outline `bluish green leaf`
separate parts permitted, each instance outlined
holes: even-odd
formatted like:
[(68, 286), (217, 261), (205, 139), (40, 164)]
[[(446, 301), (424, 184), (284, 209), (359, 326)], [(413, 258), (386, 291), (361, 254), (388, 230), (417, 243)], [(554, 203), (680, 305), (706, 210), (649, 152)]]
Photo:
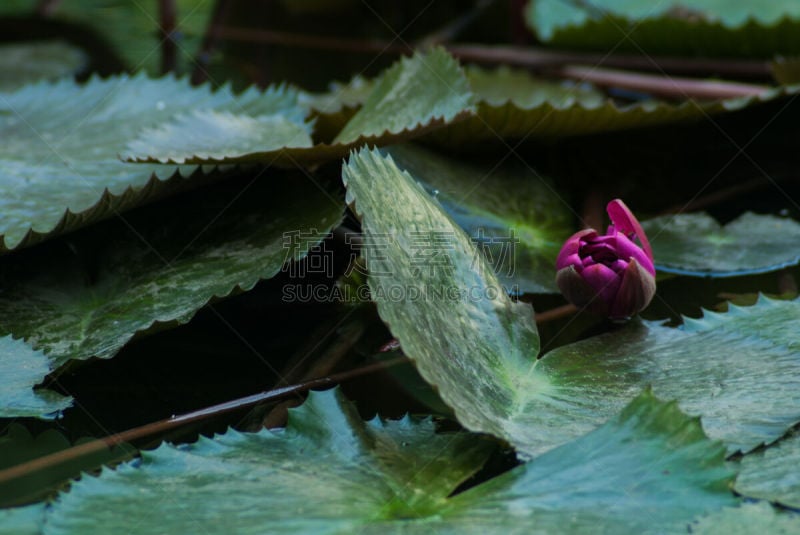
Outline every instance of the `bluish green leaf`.
[(293, 118), (284, 113), (255, 116), (208, 110), (197, 110), (191, 113), (177, 117), (171, 122), (142, 132), (137, 139), (128, 144), (128, 152), (122, 155), (123, 159), (137, 159), (137, 155), (146, 155), (145, 159), (162, 163), (184, 163), (190, 160), (214, 162), (236, 161), (254, 152), (279, 153), (282, 148), (307, 148), (312, 146), (311, 125), (304, 123), (302, 118)]
[(705, 311), (702, 319), (685, 318), (682, 328), (665, 327), (655, 322), (634, 322), (619, 330), (556, 349), (540, 359), (534, 373), (547, 380), (548, 387), (532, 394), (527, 409), (521, 411), (518, 422), (529, 430), (529, 443), (543, 443), (532, 433), (551, 434), (543, 442), (549, 442), (562, 433), (564, 440), (603, 421), (626, 403), (630, 396), (644, 385), (652, 385), (655, 394), (667, 399), (676, 399), (683, 410), (690, 414), (702, 416), (704, 428), (710, 437), (724, 441), (730, 452), (749, 449), (775, 440), (800, 419), (800, 375), (793, 372), (800, 363), (800, 343), (793, 333), (793, 327), (800, 319), (800, 301), (777, 301), (762, 297), (756, 305), (749, 307), (730, 306), (726, 314)]
[(108, 533), (122, 530), (128, 533), (184, 533), (200, 529), (205, 533), (352, 533), (365, 526), (428, 516), (440, 509), (457, 485), (481, 468), (491, 444), (466, 433), (436, 434), (432, 420), (362, 421), (355, 408), (340, 394), (330, 391), (311, 394), (304, 406), (291, 411), (287, 429), (277, 432), (266, 430), (251, 435), (230, 431), (212, 440), (201, 437), (196, 444), (178, 447), (165, 444), (153, 452), (142, 451), (142, 460), (102, 474), (99, 478), (84, 478), (59, 499), (47, 520), (47, 533)]
[[(498, 279), (467, 238), (424, 189), (390, 159), (371, 151), (352, 155), (342, 171), (349, 195), (362, 219), (371, 292), (382, 317), (427, 381), (436, 386), (441, 396), (466, 428), (493, 434), (509, 441), (523, 457), (532, 457), (590, 431), (611, 417), (645, 386), (652, 385), (657, 396), (676, 400), (687, 413), (702, 416), (709, 437), (724, 440), (730, 451), (747, 450), (776, 439), (800, 419), (800, 377), (791, 372), (800, 364), (800, 346), (792, 329), (800, 319), (800, 301), (774, 301), (764, 298), (756, 306), (745, 308), (731, 306), (727, 315), (708, 312), (703, 320), (687, 320), (680, 330), (637, 320), (619, 330), (556, 349), (537, 362), (538, 338), (530, 307), (512, 302), (497, 290)], [(452, 238), (419, 251), (414, 237), (441, 231)], [(438, 252), (447, 262), (429, 263)]]
[(32, 416), (39, 417), (55, 417), (60, 411), (71, 405), (70, 397), (65, 397), (48, 390), (34, 390), (33, 386), (41, 382), (50, 370), (48, 359), (42, 352), (35, 350), (23, 341), (14, 339), (10, 336), (0, 337), (0, 369), (2, 369), (2, 381), (0, 385), (0, 418), (8, 418)]
[(467, 72), (477, 100), (477, 114), (457, 124), (433, 132), (426, 138), (436, 144), (462, 150), (466, 147), (480, 148), (487, 143), (508, 143), (515, 147), (520, 140), (553, 141), (569, 136), (579, 136), (703, 120), (709, 116), (731, 112), (794, 93), (797, 88), (778, 88), (766, 91), (758, 97), (738, 98), (713, 101), (688, 101), (677, 103), (649, 100), (624, 105), (585, 85), (538, 78), (525, 71), (500, 68), (494, 71), (471, 68)]
[[(258, 163), (290, 167), (342, 158), (352, 148), (366, 143), (387, 144), (403, 140), (460, 120), (473, 113), (472, 96), (464, 74), (457, 61), (441, 48), (435, 48), (428, 52), (402, 58), (357, 95), (367, 94), (362, 108), (350, 117), (332, 141), (311, 146), (310, 138), (301, 131), (305, 126), (285, 119), (286, 111), (281, 109), (276, 117), (255, 117), (249, 112), (210, 116), (206, 113), (178, 118), (156, 130), (146, 131), (134, 142), (130, 144), (123, 158), (137, 162), (175, 162), (200, 163), (235, 162)], [(336, 99), (312, 98), (305, 94), (301, 101), (308, 105), (338, 106)], [(330, 121), (324, 124), (323, 136), (331, 135)], [(193, 134), (199, 130), (205, 134)]]
[(759, 215), (748, 212), (723, 227), (707, 214), (681, 214), (673, 216), (663, 216), (646, 221), (642, 224), (652, 243), (657, 269), (664, 272), (695, 276), (729, 277), (774, 271), (800, 263), (800, 254), (794, 246), (800, 239), (800, 224), (791, 219), (765, 215)]
[(636, 0), (595, 0), (591, 2), (566, 2), (558, 0), (532, 0), (526, 10), (526, 21), (540, 39), (555, 46), (653, 54), (770, 57), (779, 54), (798, 53), (800, 46), (797, 31), (800, 21), (800, 5), (792, 0), (777, 0), (766, 3), (750, 0), (731, 2), (716, 0), (698, 0), (688, 3), (677, 0), (669, 0), (657, 3), (640, 2)]
[(82, 50), (62, 41), (39, 41), (37, 42), (11, 43), (0, 45), (0, 91), (8, 92), (19, 88), (27, 84), (43, 80), (53, 80), (63, 77), (75, 75), (84, 68), (88, 60)]
[[(60, 461), (49, 466), (30, 468), (15, 477), (0, 482), (0, 507), (19, 505), (45, 499), (67, 485), (69, 481), (81, 475), (82, 472), (96, 469), (104, 464), (128, 459), (137, 452), (134, 448), (125, 443), (112, 447)], [(73, 444), (63, 434), (52, 428), (34, 436), (23, 426), (11, 423), (0, 436), (0, 470), (12, 468), (83, 443), (90, 439), (80, 439)]]
[(44, 504), (36, 504), (27, 506), (9, 509), (0, 509), (0, 535), (40, 535), (43, 526), (45, 506)]
[(305, 111), (297, 105), (297, 92), (273, 88), (264, 93), (251, 89), (237, 96), (226, 86), (212, 93), (208, 86), (192, 87), (188, 81), (171, 78), (151, 79), (141, 75), (133, 77), (121, 76), (102, 80), (95, 78), (82, 86), (68, 80), (52, 84), (42, 83), (26, 87), (10, 94), (0, 94), (0, 134), (4, 141), (0, 151), (0, 233), (4, 240), (0, 250), (36, 243), (51, 235), (62, 233), (121, 212), (146, 200), (186, 186), (186, 179), (179, 176), (164, 181), (178, 172), (187, 178), (195, 168), (155, 165), (136, 165), (120, 162), (119, 155), (142, 131), (159, 126), (177, 115), (204, 109), (204, 113), (247, 113), (256, 116), (277, 114), (301, 121)]
[(363, 106), (350, 120), (334, 139), (334, 143), (346, 144), (381, 137), (386, 133), (395, 134), (433, 124), (446, 124), (473, 112), (473, 97), (467, 79), (457, 61), (442, 48), (435, 48), (426, 53), (416, 53), (412, 58), (404, 57), (383, 73), (366, 99)]
[(452, 407), (460, 422), (468, 428), (504, 437), (503, 425), (515, 408), (515, 386), (519, 371), (529, 368), (539, 349), (539, 340), (531, 306), (511, 301), (491, 268), (461, 229), (407, 172), (401, 171), (391, 158), (364, 149), (352, 155), (342, 170), (349, 202), (355, 202), (355, 210), (361, 217), (371, 294), (381, 316), (401, 343), (405, 353), (415, 361), (422, 377), (437, 387), (442, 399)]
[[(125, 220), (87, 228), (63, 241), (56, 241), (10, 256), (4, 264), (3, 292), (0, 296), (0, 332), (20, 337), (47, 354), (50, 370), (58, 367), (70, 359), (110, 358), (135, 336), (187, 322), (202, 307), (212, 301), (252, 288), (260, 280), (275, 276), (286, 262), (302, 257), (340, 222), (344, 206), (336, 188), (311, 182), (305, 176), (275, 173), (244, 183), (232, 176), (215, 186), (128, 213)], [(26, 376), (31, 385), (40, 381), (46, 369)], [(1, 360), (0, 376), (8, 374)]]
[(447, 158), (421, 148), (406, 145), (392, 147), (388, 150), (399, 167), (410, 173), (413, 178), (421, 183), (468, 235), (483, 254), (508, 291), (515, 293), (558, 293), (555, 283), (555, 259), (563, 243), (572, 233), (572, 213), (568, 204), (555, 189), (552, 182), (525, 166), (509, 164), (498, 167), (463, 163), (453, 158)]
[(800, 508), (800, 457), (800, 433), (795, 432), (790, 436), (764, 450), (747, 455), (741, 460), (741, 471), (736, 484), (736, 490), (745, 496), (778, 502), (789, 507)]
[(600, 428), (454, 498), (442, 514), (445, 526), (453, 533), (487, 533), (496, 532), (522, 534), (578, 533), (684, 533), (687, 523), (694, 517), (735, 503), (729, 490), (733, 474), (724, 467), (724, 447), (707, 439), (697, 419), (689, 419), (672, 403), (660, 403), (648, 392), (638, 397)]
[(166, 445), (153, 452), (142, 452), (142, 461), (105, 472), (98, 478), (84, 478), (59, 498), (46, 522), (46, 534), (185, 532), (201, 529), (206, 533), (507, 533), (518, 534), (603, 532), (628, 534), (683, 532), (693, 518), (736, 503), (729, 489), (733, 473), (724, 465), (724, 448), (706, 439), (697, 419), (689, 419), (672, 404), (660, 402), (646, 392), (599, 430), (452, 498), (453, 489), (480, 466), (486, 455), (486, 443), (472, 434), (435, 434), (433, 422), (409, 420), (361, 422), (355, 409), (334, 392), (312, 393), (305, 405), (291, 412), (286, 431), (243, 434), (231, 431), (213, 440), (202, 438), (196, 444), (180, 447)]
[(691, 533), (701, 535), (715, 535), (719, 534), (732, 535), (748, 535), (759, 533), (774, 535), (792, 535), (800, 532), (800, 515), (792, 512), (777, 510), (764, 501), (757, 503), (746, 503), (736, 508), (726, 508), (700, 519), (691, 526)]

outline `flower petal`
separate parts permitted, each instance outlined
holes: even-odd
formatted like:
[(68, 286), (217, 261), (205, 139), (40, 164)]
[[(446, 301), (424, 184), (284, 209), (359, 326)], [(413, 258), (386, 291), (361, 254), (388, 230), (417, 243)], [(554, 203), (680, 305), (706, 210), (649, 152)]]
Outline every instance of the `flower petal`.
[(598, 299), (603, 301), (609, 308), (614, 301), (622, 279), (610, 268), (602, 264), (596, 264), (585, 268), (581, 274), (583, 278), (595, 291), (598, 295)]
[(572, 265), (558, 271), (556, 277), (556, 282), (564, 297), (572, 304), (579, 307), (584, 307), (597, 300), (595, 291), (583, 278)]
[(654, 296), (656, 289), (656, 279), (634, 259), (629, 264), (622, 276), (621, 284), (614, 300), (609, 309), (609, 317), (613, 319), (628, 318), (646, 308)]
[(596, 236), (597, 232), (593, 229), (584, 229), (574, 234), (569, 238), (566, 241), (558, 255), (556, 262), (556, 269), (560, 270), (575, 263), (571, 255), (578, 255), (581, 245), (582, 240), (587, 238), (591, 239), (592, 235)]
[(644, 231), (637, 219), (621, 199), (614, 199), (607, 204), (607, 212), (612, 222), (618, 230), (625, 234), (634, 234), (642, 244), (642, 248), (649, 259), (651, 264), (653, 263), (653, 255), (651, 247)]
[(635, 259), (640, 265), (654, 276), (655, 274), (655, 268), (653, 263), (643, 250), (629, 239), (622, 233), (618, 233), (616, 237), (616, 252), (618, 257), (623, 260), (628, 261), (631, 259)]

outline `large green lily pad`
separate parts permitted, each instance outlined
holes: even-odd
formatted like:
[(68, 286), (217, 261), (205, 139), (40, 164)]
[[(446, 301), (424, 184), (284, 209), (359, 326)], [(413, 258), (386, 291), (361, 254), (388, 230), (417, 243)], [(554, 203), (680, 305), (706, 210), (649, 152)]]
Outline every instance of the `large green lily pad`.
[(797, 53), (800, 49), (800, 41), (797, 31), (800, 20), (800, 5), (792, 0), (778, 0), (766, 3), (755, 0), (741, 0), (734, 2), (715, 0), (699, 0), (689, 3), (678, 0), (668, 0), (657, 3), (640, 2), (636, 0), (597, 0), (590, 2), (566, 2), (558, 0), (534, 0), (527, 5), (526, 21), (542, 40), (557, 46), (608, 51), (630, 51), (650, 54), (744, 56), (769, 58), (775, 55)]
[[(368, 86), (363, 106), (349, 118), (330, 143), (322, 142), (312, 146), (297, 133), (291, 123), (274, 125), (275, 118), (261, 118), (248, 109), (235, 114), (213, 115), (196, 113), (190, 117), (180, 117), (153, 130), (142, 132), (139, 138), (129, 144), (122, 158), (134, 162), (189, 163), (202, 164), (228, 162), (275, 164), (291, 167), (340, 158), (346, 155), (352, 148), (368, 143), (383, 145), (404, 140), (464, 119), (473, 113), (472, 95), (463, 71), (456, 60), (440, 47), (401, 59), (381, 74), (378, 80)], [(306, 105), (334, 106), (335, 102), (323, 99), (313, 100), (306, 94), (301, 100)], [(330, 135), (331, 124), (325, 123), (323, 135)], [(204, 135), (191, 134), (198, 128)]]
[(7, 92), (18, 89), (24, 85), (42, 80), (53, 80), (63, 77), (75, 75), (84, 68), (88, 59), (82, 50), (66, 43), (61, 41), (39, 41), (41, 42), (13, 43), (0, 45), (0, 91)]
[(512, 293), (558, 293), (555, 283), (555, 259), (563, 243), (572, 232), (572, 213), (568, 204), (556, 190), (551, 181), (528, 168), (513, 162), (502, 166), (467, 164), (415, 146), (392, 146), (388, 152), (400, 168), (405, 170), (421, 183), (470, 237), (492, 267), (508, 291)]
[[(638, 320), (610, 333), (556, 349), (537, 362), (539, 339), (529, 306), (513, 302), (498, 290), (499, 280), (463, 232), (411, 176), (400, 170), (393, 160), (374, 152), (362, 151), (353, 155), (342, 170), (349, 198), (362, 218), (371, 293), (381, 316), (426, 380), (437, 387), (442, 399), (453, 408), (458, 420), (470, 430), (487, 432), (508, 440), (523, 457), (532, 457), (586, 433), (608, 419), (648, 384), (662, 397), (676, 400), (689, 414), (702, 415), (708, 436), (725, 441), (729, 451), (748, 450), (777, 438), (800, 419), (800, 381), (798, 374), (786, 372), (800, 365), (800, 347), (793, 329), (800, 319), (800, 301), (775, 301), (764, 298), (754, 307), (730, 307), (728, 314), (707, 313), (702, 320), (687, 319), (680, 330)], [(443, 231), (451, 238), (434, 249), (448, 261), (433, 265), (422, 263), (413, 246), (414, 235)]]
[[(9, 257), (4, 264), (4, 291), (0, 297), (0, 321), (3, 333), (9, 333), (45, 352), (51, 370), (72, 359), (111, 358), (136, 335), (185, 323), (207, 303), (251, 288), (260, 280), (275, 276), (286, 262), (302, 257), (340, 222), (344, 206), (335, 188), (327, 189), (302, 175), (275, 173), (245, 182), (230, 176), (227, 182), (133, 212), (122, 221), (92, 227), (68, 237)], [(34, 374), (26, 378), (32, 385), (42, 379)]]
[(792, 435), (762, 451), (755, 452), (744, 457), (741, 461), (741, 472), (736, 484), (737, 491), (746, 496), (778, 502), (789, 507), (800, 508), (800, 472), (798, 468), (800, 464), (800, 433), (795, 431)]
[(657, 270), (666, 272), (694, 276), (729, 277), (774, 271), (800, 263), (800, 253), (795, 246), (800, 240), (800, 224), (791, 219), (765, 215), (760, 215), (748, 212), (723, 227), (707, 214), (683, 214), (672, 216), (663, 216), (646, 221), (642, 224), (652, 242)]
[[(119, 153), (145, 129), (155, 127), (180, 114), (246, 112), (256, 116), (275, 116), (302, 124), (305, 111), (298, 105), (296, 91), (272, 88), (264, 93), (253, 88), (237, 96), (227, 86), (212, 92), (208, 86), (192, 87), (188, 81), (169, 77), (154, 79), (139, 75), (114, 77), (103, 80), (95, 78), (83, 86), (69, 80), (27, 86), (11, 94), (0, 94), (0, 134), (4, 140), (0, 153), (0, 232), (3, 238), (0, 250), (17, 248), (116, 214), (152, 198), (183, 187), (186, 179), (178, 177), (165, 181), (178, 172), (187, 177), (195, 170), (191, 167), (127, 164), (119, 159)], [(278, 129), (272, 133), (276, 144), (301, 142), (294, 132)]]
[(0, 367), (3, 371), (0, 393), (0, 418), (6, 418), (32, 416), (41, 417), (53, 417), (70, 405), (70, 398), (62, 396), (51, 391), (42, 389), (34, 390), (33, 386), (41, 382), (50, 370), (48, 359), (41, 351), (37, 351), (21, 340), (17, 340), (10, 336), (0, 337)]
[(706, 439), (697, 420), (689, 419), (673, 405), (660, 402), (646, 393), (598, 430), (540, 458), (449, 499), (451, 491), (481, 465), (486, 453), (486, 442), (470, 434), (435, 434), (431, 420), (361, 421), (353, 407), (334, 392), (312, 393), (305, 405), (291, 413), (286, 431), (253, 434), (229, 433), (185, 447), (164, 446), (153, 452), (142, 452), (142, 461), (75, 483), (69, 493), (63, 494), (47, 517), (45, 534), (106, 533), (123, 529), (128, 533), (187, 532), (200, 525), (205, 533), (436, 533), (449, 534), (498, 532), (519, 534), (604, 532), (613, 533), (659, 533), (684, 531), (692, 518), (736, 504), (729, 490), (732, 474), (724, 464), (724, 448)]

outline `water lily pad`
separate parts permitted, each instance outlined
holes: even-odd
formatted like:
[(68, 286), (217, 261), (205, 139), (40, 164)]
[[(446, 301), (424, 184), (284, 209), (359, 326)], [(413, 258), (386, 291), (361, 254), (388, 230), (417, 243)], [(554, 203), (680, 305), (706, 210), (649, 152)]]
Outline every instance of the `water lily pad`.
[(126, 533), (186, 532), (201, 524), (205, 533), (434, 533), (451, 534), (499, 532), (515, 534), (584, 533), (588, 530), (611, 533), (659, 533), (684, 531), (692, 518), (736, 504), (729, 490), (732, 474), (724, 464), (724, 449), (706, 438), (696, 420), (689, 419), (672, 404), (659, 403), (650, 393), (641, 396), (602, 428), (572, 443), (454, 497), (448, 497), (455, 487), (481, 465), (487, 450), (484, 440), (469, 434), (435, 434), (431, 420), (416, 421), (408, 418), (395, 422), (361, 422), (355, 409), (334, 392), (313, 393), (302, 407), (291, 412), (286, 431), (245, 434), (234, 432), (181, 447), (165, 445), (152, 452), (142, 452), (142, 461), (80, 481), (58, 500), (46, 518), (47, 534), (106, 533), (124, 529)]
[[(648, 384), (657, 395), (676, 400), (690, 414), (701, 415), (709, 437), (723, 440), (730, 451), (747, 450), (776, 439), (800, 419), (800, 376), (793, 372), (800, 363), (800, 346), (792, 328), (800, 319), (800, 301), (775, 301), (763, 298), (755, 306), (743, 308), (731, 306), (726, 314), (706, 313), (702, 320), (686, 319), (682, 329), (669, 328), (657, 323), (635, 321), (621, 329), (556, 349), (537, 361), (539, 340), (529, 307), (514, 302), (498, 291), (499, 281), (464, 233), (410, 175), (400, 170), (393, 160), (373, 152), (363, 151), (353, 155), (342, 170), (349, 197), (362, 218), (371, 291), (381, 316), (426, 380), (436, 386), (443, 400), (452, 407), (459, 421), (471, 430), (487, 432), (508, 440), (527, 459), (576, 438), (606, 421)], [(446, 253), (447, 262), (432, 269), (421, 269), (413, 244), (414, 233), (445, 232), (454, 237), (437, 251)]]
[(777, 510), (764, 501), (759, 503), (746, 503), (734, 508), (726, 508), (700, 519), (691, 526), (691, 533), (703, 535), (713, 535), (721, 533), (732, 535), (750, 535), (754, 533), (766, 533), (780, 535), (789, 535), (797, 533), (800, 528), (800, 515), (792, 512)]
[(44, 417), (54, 417), (62, 410), (70, 406), (72, 399), (44, 389), (34, 390), (34, 385), (40, 383), (50, 370), (48, 359), (41, 351), (37, 351), (21, 340), (16, 340), (10, 336), (0, 337), (0, 367), (3, 371), (2, 387), (0, 389), (0, 418), (8, 418), (29, 416)]
[[(94, 226), (60, 240), (7, 257), (3, 265), (3, 292), (0, 296), (0, 332), (14, 335), (46, 353), (49, 369), (55, 369), (71, 359), (111, 358), (136, 335), (188, 322), (199, 309), (210, 302), (251, 288), (260, 280), (275, 276), (286, 262), (305, 256), (341, 219), (344, 206), (334, 186), (327, 189), (301, 175), (275, 173), (255, 180), (245, 175), (238, 180), (233, 176), (213, 187), (147, 207), (128, 214), (123, 221)], [(39, 382), (46, 373), (40, 364), (36, 372), (25, 376), (31, 385)]]
[(558, 293), (555, 283), (555, 259), (563, 243), (572, 233), (572, 213), (568, 204), (556, 190), (552, 182), (527, 167), (511, 163), (502, 166), (469, 164), (417, 147), (406, 145), (392, 147), (387, 151), (401, 169), (405, 170), (424, 186), (468, 235), (483, 254), (507, 290), (512, 293)]
[[(123, 158), (132, 162), (162, 162), (205, 164), (222, 162), (257, 163), (290, 167), (332, 160), (345, 156), (352, 148), (368, 143), (384, 145), (404, 140), (461, 120), (473, 113), (472, 96), (463, 72), (457, 61), (441, 48), (435, 48), (430, 51), (403, 58), (388, 69), (370, 86), (363, 107), (353, 114), (331, 142), (324, 142), (311, 146), (310, 138), (304, 138), (294, 120), (286, 121), (284, 112), (273, 118), (255, 116), (246, 109), (234, 114), (196, 114), (188, 117), (179, 117), (153, 130), (143, 131), (137, 140), (129, 144)], [(307, 106), (310, 100), (307, 95), (302, 100)], [(329, 135), (330, 123), (323, 134)], [(199, 129), (203, 134), (192, 134)]]
[(800, 472), (798, 468), (800, 464), (800, 433), (795, 432), (790, 436), (762, 451), (755, 452), (744, 457), (741, 462), (741, 472), (736, 484), (737, 491), (746, 496), (768, 500), (780, 503), (789, 507), (800, 508)]
[(0, 535), (41, 535), (44, 520), (45, 504), (35, 504), (29, 506), (7, 509), (0, 509)]
[[(56, 463), (50, 466), (31, 468), (15, 477), (0, 482), (0, 507), (26, 504), (36, 500), (41, 500), (61, 489), (71, 480), (81, 475), (82, 472), (94, 470), (107, 463), (129, 459), (137, 451), (126, 443), (111, 448), (106, 448)], [(10, 424), (0, 436), (0, 470), (9, 469), (86, 442), (91, 439), (79, 439), (73, 443), (57, 430), (49, 429), (34, 436), (24, 426), (17, 424)]]
[(532, 75), (526, 71), (502, 68), (492, 71), (472, 68), (467, 71), (477, 102), (477, 114), (460, 123), (432, 133), (426, 138), (437, 144), (457, 149), (467, 147), (479, 148), (489, 142), (498, 142), (514, 140), (553, 141), (569, 136), (578, 136), (697, 121), (712, 115), (730, 112), (796, 92), (794, 87), (778, 88), (766, 91), (758, 97), (738, 98), (714, 101), (689, 101), (673, 103), (656, 100), (647, 100), (630, 104), (621, 104), (604, 96), (589, 86), (566, 82), (556, 82)]
[(534, 0), (527, 5), (526, 20), (541, 40), (557, 46), (610, 51), (628, 51), (655, 54), (763, 57), (800, 52), (800, 40), (796, 31), (800, 25), (800, 5), (792, 0), (777, 0), (766, 4), (755, 0), (743, 0), (735, 2), (721, 2), (717, 0), (699, 0), (689, 3), (678, 0), (668, 0), (657, 4), (645, 3), (634, 0), (597, 0), (590, 3), (564, 2), (557, 0)]
[(27, 84), (43, 80), (52, 80), (76, 74), (84, 68), (87, 62), (86, 56), (81, 49), (60, 41), (40, 41), (42, 42), (12, 43), (0, 45), (0, 91), (8, 92), (19, 88)]
[(337, 392), (312, 393), (302, 407), (291, 411), (287, 429), (277, 432), (267, 430), (247, 435), (232, 430), (212, 440), (202, 437), (197, 443), (185, 446), (163, 445), (153, 452), (142, 452), (142, 462), (131, 463), (113, 471), (107, 470), (98, 478), (84, 478), (58, 500), (47, 520), (48, 533), (106, 533), (124, 530), (128, 533), (188, 532), (200, 525), (205, 533), (352, 533), (372, 523), (376, 526), (408, 518), (423, 517), (439, 509), (456, 486), (480, 468), (492, 444), (465, 433), (436, 435), (433, 420), (362, 421), (356, 409)]
[[(247, 111), (255, 116), (277, 115), (302, 124), (306, 111), (298, 105), (296, 92), (275, 87), (264, 92), (252, 89), (236, 96), (228, 86), (212, 92), (209, 86), (192, 87), (188, 81), (167, 77), (153, 80), (140, 75), (134, 77), (122, 76), (105, 79), (94, 78), (83, 86), (69, 80), (31, 85), (9, 94), (0, 94), (0, 134), (4, 140), (0, 153), (0, 231), (4, 241), (0, 243), (0, 251), (33, 244), (53, 235), (71, 230), (131, 208), (147, 200), (185, 187), (186, 179), (177, 176), (172, 180), (165, 180), (179, 173), (188, 178), (196, 168), (155, 165), (133, 165), (120, 161), (119, 153), (144, 130), (161, 124), (180, 114), (204, 109), (218, 113)], [(296, 140), (292, 138), (282, 138), (283, 143)], [(284, 135), (285, 131), (275, 131), (275, 136)]]
[(800, 224), (791, 219), (748, 213), (723, 226), (706, 214), (682, 214), (655, 218), (644, 222), (643, 226), (652, 242), (657, 270), (665, 272), (693, 276), (730, 277), (774, 271), (800, 263), (800, 255), (795, 246), (800, 240)]

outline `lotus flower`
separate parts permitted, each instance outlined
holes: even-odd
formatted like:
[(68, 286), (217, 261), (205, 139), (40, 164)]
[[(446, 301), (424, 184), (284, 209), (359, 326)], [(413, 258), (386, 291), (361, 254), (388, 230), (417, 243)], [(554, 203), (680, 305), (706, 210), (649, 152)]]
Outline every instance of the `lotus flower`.
[(577, 306), (616, 320), (629, 318), (645, 308), (653, 298), (656, 289), (655, 272), (652, 250), (645, 234), (637, 219), (621, 200), (615, 198), (606, 207), (612, 223), (605, 234), (601, 236), (595, 229), (587, 229), (577, 232), (566, 241), (559, 254), (556, 263), (557, 270), (556, 282), (562, 293), (568, 301)]

